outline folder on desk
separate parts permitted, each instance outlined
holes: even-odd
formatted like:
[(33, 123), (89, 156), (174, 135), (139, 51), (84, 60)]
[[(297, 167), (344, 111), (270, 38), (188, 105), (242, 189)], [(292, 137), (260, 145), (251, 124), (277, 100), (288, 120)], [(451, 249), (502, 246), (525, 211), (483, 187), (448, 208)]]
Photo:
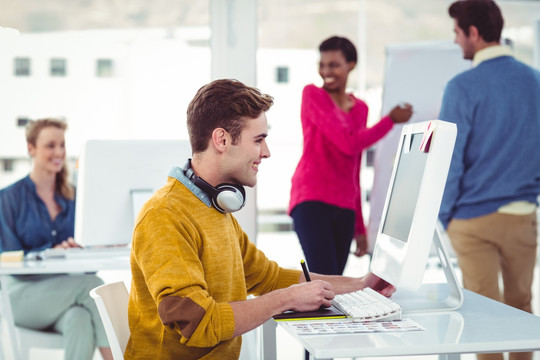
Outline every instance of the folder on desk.
[(281, 314), (276, 315), (272, 316), (275, 321), (283, 321), (306, 320), (328, 319), (337, 318), (346, 318), (347, 316), (342, 312), (338, 309), (332, 305), (331, 307), (327, 308), (322, 308), (318, 310), (314, 311), (298, 312), (292, 311), (288, 311)]

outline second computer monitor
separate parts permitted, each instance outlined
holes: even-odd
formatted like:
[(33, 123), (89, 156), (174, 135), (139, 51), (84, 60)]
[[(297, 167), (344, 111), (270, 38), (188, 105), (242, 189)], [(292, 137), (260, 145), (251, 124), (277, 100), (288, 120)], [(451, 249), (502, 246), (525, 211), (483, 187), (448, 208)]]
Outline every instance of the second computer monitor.
[(454, 147), (457, 131), (455, 124), (437, 120), (410, 124), (403, 127), (394, 164), (393, 172), (388, 190), (371, 263), (371, 271), (398, 288), (417, 289), (422, 283), (425, 269), (435, 231), (440, 206)]
[(145, 201), (158, 189), (166, 183), (169, 171), (175, 166), (182, 166), (191, 155), (191, 147), (188, 140), (90, 140), (84, 145), (79, 162), (75, 223), (75, 240), (85, 246), (100, 245), (125, 245), (131, 242), (134, 219)]

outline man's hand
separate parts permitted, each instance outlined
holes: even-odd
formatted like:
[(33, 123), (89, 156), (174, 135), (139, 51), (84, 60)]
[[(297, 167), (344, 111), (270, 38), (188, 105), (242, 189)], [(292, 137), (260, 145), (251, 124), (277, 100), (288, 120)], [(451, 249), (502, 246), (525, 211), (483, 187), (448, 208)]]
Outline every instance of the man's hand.
[(290, 296), (292, 308), (289, 310), (300, 311), (312, 311), (322, 307), (331, 307), (331, 301), (335, 296), (335, 294), (330, 283), (322, 280), (313, 280), (315, 281), (306, 282), (290, 286), (287, 290)]
[(362, 278), (364, 283), (364, 287), (369, 287), (387, 297), (391, 296), (396, 290), (394, 286), (382, 279), (372, 273), (369, 273)]
[(323, 280), (314, 280), (309, 282), (304, 282), (284, 288), (278, 289), (252, 299), (241, 301), (235, 301), (230, 303), (235, 317), (235, 328), (233, 336), (239, 336), (249, 331), (262, 324), (274, 315), (282, 313), (288, 310), (299, 311), (313, 311), (317, 310), (321, 307), (330, 307), (335, 294), (331, 284)]

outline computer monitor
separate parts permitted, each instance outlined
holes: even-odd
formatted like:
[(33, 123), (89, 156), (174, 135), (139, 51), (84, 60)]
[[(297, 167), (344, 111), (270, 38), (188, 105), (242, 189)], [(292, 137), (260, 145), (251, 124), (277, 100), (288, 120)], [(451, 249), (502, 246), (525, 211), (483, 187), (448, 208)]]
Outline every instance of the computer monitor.
[[(447, 177), (457, 133), (456, 125), (438, 120), (406, 124), (402, 130), (388, 190), (371, 262), (371, 271), (398, 288), (413, 290), (419, 288), (422, 284), (426, 266), (433, 240), (438, 247), (440, 256), (446, 251), (436, 231), (439, 210)], [(446, 252), (446, 259), (441, 259), (449, 268), (454, 278), (451, 282), (457, 283)]]
[(134, 220), (141, 207), (154, 191), (163, 186), (172, 167), (182, 166), (191, 155), (191, 147), (188, 140), (90, 140), (85, 143), (80, 156), (77, 177), (75, 226), (75, 241), (85, 246), (108, 245), (127, 245), (131, 243)]

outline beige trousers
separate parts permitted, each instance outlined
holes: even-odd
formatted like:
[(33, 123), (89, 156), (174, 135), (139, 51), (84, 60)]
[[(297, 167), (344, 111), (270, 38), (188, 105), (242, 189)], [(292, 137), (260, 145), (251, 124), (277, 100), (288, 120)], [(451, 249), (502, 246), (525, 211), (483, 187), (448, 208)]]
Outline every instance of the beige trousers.
[[(537, 235), (537, 224), (536, 213), (528, 215), (512, 215), (497, 213), (493, 213), (483, 216), (464, 220), (460, 219), (453, 219), (448, 226), (448, 233), (453, 247), (457, 255), (458, 263), (463, 274), (463, 285), (467, 289), (525, 311), (531, 312), (532, 284), (536, 259)], [(512, 360), (532, 359), (532, 353), (513, 353), (508, 357)], [(503, 359), (503, 354), (479, 354), (478, 359)], [(502, 278), (503, 292), (499, 287), (499, 274)]]

